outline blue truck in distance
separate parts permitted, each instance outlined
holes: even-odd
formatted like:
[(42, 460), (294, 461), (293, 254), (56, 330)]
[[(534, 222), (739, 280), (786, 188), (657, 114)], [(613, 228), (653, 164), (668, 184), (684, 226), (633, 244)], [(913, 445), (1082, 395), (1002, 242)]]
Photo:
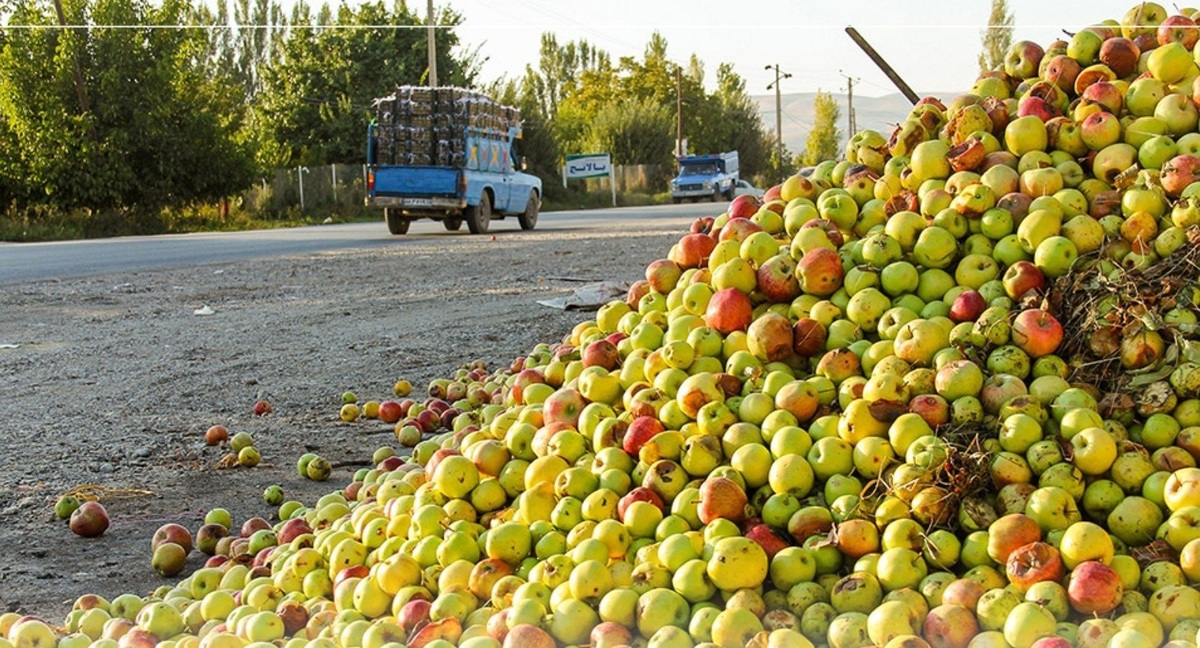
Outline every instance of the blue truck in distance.
[(542, 181), (536, 176), (519, 171), (513, 143), (521, 136), (520, 121), (513, 108), (502, 106), (475, 92), (456, 88), (399, 88), (396, 95), (376, 101), (377, 119), (368, 128), (367, 156), (366, 205), (383, 209), (385, 221), (391, 234), (406, 234), (413, 219), (430, 218), (441, 221), (447, 230), (457, 231), (465, 221), (471, 234), (487, 233), (491, 220), (515, 215), (522, 230), (536, 228), (542, 193)]
[(686, 199), (694, 201), (705, 198), (715, 201), (732, 199), (735, 185), (739, 178), (738, 161), (738, 153), (734, 151), (717, 154), (678, 156), (679, 173), (671, 182), (671, 195), (673, 203), (679, 203)]

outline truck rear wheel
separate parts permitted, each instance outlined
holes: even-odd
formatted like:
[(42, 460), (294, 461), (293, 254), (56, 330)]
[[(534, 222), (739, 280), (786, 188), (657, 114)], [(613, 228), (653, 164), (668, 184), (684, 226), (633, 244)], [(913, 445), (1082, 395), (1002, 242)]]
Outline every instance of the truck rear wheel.
[(461, 227), (463, 222), (462, 218), (456, 217), (448, 218), (443, 220), (443, 225), (447, 231), (458, 231)]
[(407, 233), (409, 229), (410, 221), (404, 217), (399, 210), (385, 208), (384, 212), (385, 218), (389, 232), (394, 235), (403, 235)]
[(536, 191), (531, 191), (526, 207), (525, 211), (517, 217), (521, 229), (526, 230), (533, 230), (536, 226), (538, 218), (540, 206), (539, 198)]
[(486, 191), (481, 194), (478, 206), (474, 207), (468, 207), (465, 214), (469, 231), (473, 234), (482, 234), (488, 231), (492, 214), (490, 200), (488, 193)]

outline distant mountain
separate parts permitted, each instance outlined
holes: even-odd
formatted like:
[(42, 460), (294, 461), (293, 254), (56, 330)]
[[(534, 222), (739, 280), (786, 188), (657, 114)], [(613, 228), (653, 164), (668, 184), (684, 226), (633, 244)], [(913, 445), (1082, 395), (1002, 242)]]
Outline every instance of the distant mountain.
[[(855, 95), (854, 99), (857, 129), (874, 129), (887, 137), (900, 121), (904, 119), (912, 108), (912, 104), (900, 92), (877, 97)], [(807, 138), (813, 122), (813, 103), (817, 93), (796, 93), (781, 95), (782, 113), (781, 131), (784, 144), (793, 155), (803, 152)], [(776, 130), (775, 96), (771, 94), (750, 97), (758, 105), (764, 128), (773, 138)], [(841, 132), (843, 145), (848, 137), (847, 128), (848, 101), (845, 94), (832, 93), (839, 106), (839, 118), (838, 127)], [(956, 93), (917, 93), (922, 96), (930, 95), (944, 98), (953, 97)]]

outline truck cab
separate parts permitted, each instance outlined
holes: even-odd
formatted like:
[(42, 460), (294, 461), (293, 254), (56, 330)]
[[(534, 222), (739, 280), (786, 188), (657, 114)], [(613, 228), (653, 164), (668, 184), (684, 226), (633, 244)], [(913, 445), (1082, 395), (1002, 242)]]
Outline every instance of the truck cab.
[(738, 179), (738, 155), (735, 151), (717, 154), (682, 156), (678, 158), (679, 172), (671, 182), (671, 194), (673, 203), (679, 203), (685, 200), (694, 201), (705, 198), (714, 201), (731, 199)]

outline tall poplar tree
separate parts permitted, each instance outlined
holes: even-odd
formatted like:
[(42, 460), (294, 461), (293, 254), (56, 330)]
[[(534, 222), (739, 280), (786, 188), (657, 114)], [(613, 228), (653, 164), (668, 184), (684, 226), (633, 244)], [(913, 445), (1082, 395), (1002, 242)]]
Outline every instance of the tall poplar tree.
[(987, 28), (981, 32), (982, 49), (978, 57), (978, 64), (981, 72), (996, 69), (1002, 64), (1006, 53), (1012, 43), (1012, 29), (1014, 18), (1006, 0), (992, 0), (990, 13)]
[(838, 146), (841, 135), (837, 126), (840, 112), (836, 101), (830, 93), (819, 90), (814, 99), (814, 125), (807, 138), (805, 152), (803, 156), (803, 163), (807, 166), (815, 165), (823, 161), (835, 158), (838, 153)]

